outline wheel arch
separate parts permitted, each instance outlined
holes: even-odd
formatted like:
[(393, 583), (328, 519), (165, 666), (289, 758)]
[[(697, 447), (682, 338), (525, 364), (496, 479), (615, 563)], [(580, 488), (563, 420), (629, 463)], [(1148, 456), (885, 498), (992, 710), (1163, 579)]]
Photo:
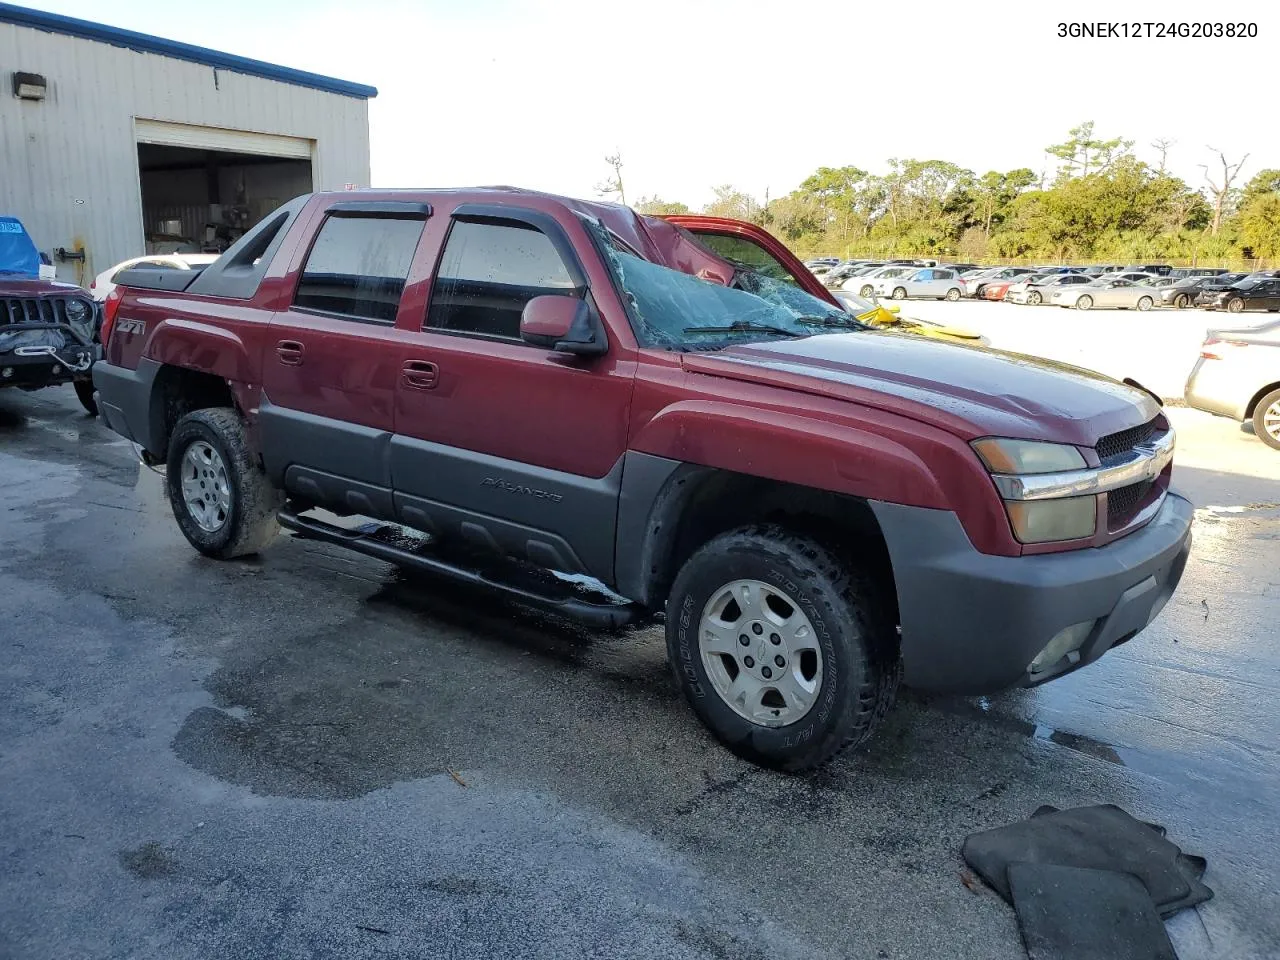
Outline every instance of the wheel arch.
[(1272, 392), (1280, 389), (1280, 381), (1277, 381), (1264, 386), (1255, 393), (1247, 403), (1245, 411), (1245, 419), (1251, 418), (1254, 414), (1258, 405), (1263, 398)]
[(671, 471), (653, 498), (642, 528), (633, 523), (628, 531), (620, 516), (618, 545), (617, 584), (619, 592), (651, 608), (660, 609), (681, 567), (698, 548), (723, 532), (754, 524), (772, 523), (811, 538), (862, 568), (880, 586), (897, 622), (897, 594), (888, 548), (874, 512), (864, 498), (694, 464), (680, 464)]
[(243, 411), (226, 379), (213, 374), (171, 364), (160, 364), (152, 381), (147, 411), (147, 439), (144, 445), (148, 453), (158, 460), (165, 460), (168, 444), (174, 427), (181, 418), (194, 410), (215, 407), (232, 407), (243, 415)]

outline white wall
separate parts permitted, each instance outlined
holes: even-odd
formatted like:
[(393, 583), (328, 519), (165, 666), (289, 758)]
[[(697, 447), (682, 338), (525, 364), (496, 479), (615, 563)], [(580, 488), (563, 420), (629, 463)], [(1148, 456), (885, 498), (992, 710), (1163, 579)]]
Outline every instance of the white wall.
[[(94, 274), (119, 261), (143, 253), (143, 225), (133, 124), (134, 117), (298, 137), (314, 140), (313, 172), (316, 190), (342, 189), (346, 182), (369, 185), (368, 101), (239, 74), (91, 41), (0, 22), (0, 211), (22, 219), (39, 249), (51, 253), (55, 247), (85, 247), (88, 263), (58, 265), (59, 278), (87, 284)], [(11, 72), (29, 71), (46, 76), (49, 89), (45, 101), (21, 101), (12, 96)]]

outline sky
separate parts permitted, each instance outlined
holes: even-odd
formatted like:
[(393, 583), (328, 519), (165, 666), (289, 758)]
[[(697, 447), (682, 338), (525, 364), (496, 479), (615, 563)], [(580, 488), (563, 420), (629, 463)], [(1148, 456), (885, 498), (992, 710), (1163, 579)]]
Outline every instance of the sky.
[[(26, 5), (376, 86), (380, 95), (370, 103), (372, 186), (509, 184), (590, 198), (610, 172), (603, 157), (620, 152), (628, 201), (651, 195), (701, 208), (719, 184), (731, 184), (759, 198), (784, 196), (817, 167), (852, 165), (879, 174), (891, 158), (947, 159), (978, 172), (1026, 167), (1053, 172), (1043, 147), (1066, 140), (1068, 128), (1092, 119), (1096, 135), (1132, 138), (1139, 158), (1156, 162), (1152, 141), (1169, 138), (1168, 167), (1195, 187), (1205, 184), (1200, 164), (1220, 166), (1208, 146), (1220, 148), (1232, 162), (1249, 153), (1239, 183), (1262, 167), (1280, 167), (1280, 126), (1273, 122), (1277, 85), (1272, 58), (1280, 35), (1280, 5), (1270, 0), (1236, 0), (1227, 10), (1201, 2), (1124, 3), (1083, 0), (1035, 11), (1027, 3), (986, 0), (930, 5), (681, 0), (362, 0), (220, 0), (215, 4), (145, 0), (26, 0)], [(1062, 21), (1160, 20), (1166, 23), (1217, 19), (1219, 9), (1234, 22), (1257, 23), (1257, 39), (1059, 38)]]

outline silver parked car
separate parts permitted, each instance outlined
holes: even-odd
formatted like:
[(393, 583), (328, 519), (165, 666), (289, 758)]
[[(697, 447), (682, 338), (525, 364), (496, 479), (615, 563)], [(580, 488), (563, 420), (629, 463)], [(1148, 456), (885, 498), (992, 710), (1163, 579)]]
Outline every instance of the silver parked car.
[(841, 283), (841, 289), (856, 293), (864, 299), (875, 296), (876, 284), (880, 279), (889, 279), (908, 276), (918, 271), (920, 267), (898, 265), (882, 267), (862, 276), (855, 276)]
[(1256, 327), (1207, 331), (1200, 356), (1185, 386), (1185, 399), (1189, 406), (1241, 422), (1251, 421), (1256, 435), (1268, 446), (1280, 450), (1280, 320)]
[(1064, 307), (1085, 310), (1097, 307), (1106, 308), (1149, 310), (1154, 305), (1158, 292), (1129, 280), (1100, 278), (1089, 283), (1065, 286), (1054, 288), (1049, 299), (1052, 304)]
[(888, 296), (894, 299), (921, 298), (945, 299), (951, 301), (958, 301), (965, 292), (965, 284), (956, 270), (936, 267), (926, 267), (914, 270), (909, 275), (894, 277), (882, 275), (875, 279), (874, 287), (876, 296)]
[(1004, 298), (1005, 302), (1009, 302), (1036, 305), (1043, 303), (1050, 298), (1054, 289), (1088, 284), (1092, 279), (1080, 273), (1057, 273), (1046, 275), (1036, 275), (1016, 283), (1009, 287)]

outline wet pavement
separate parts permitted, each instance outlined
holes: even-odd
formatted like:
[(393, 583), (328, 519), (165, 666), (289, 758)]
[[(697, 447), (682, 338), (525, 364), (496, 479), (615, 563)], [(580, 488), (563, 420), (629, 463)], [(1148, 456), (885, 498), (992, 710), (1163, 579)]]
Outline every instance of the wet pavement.
[(677, 696), (657, 630), (598, 636), (471, 592), (405, 578), (383, 563), (285, 535), (257, 560), (219, 564), (194, 554), (173, 525), (159, 476), (136, 463), (130, 446), (81, 413), (69, 390), (0, 397), (0, 943), (3, 958), (579, 957), (638, 958), (1022, 958), (1013, 912), (991, 892), (966, 886), (958, 848), (967, 834), (1028, 816), (1036, 807), (1115, 802), (1210, 861), (1205, 879), (1217, 897), (1169, 922), (1181, 959), (1280, 957), (1280, 457), (1228, 422), (1174, 409), (1181, 434), (1176, 486), (1198, 505), (1195, 546), (1182, 586), (1153, 627), (1094, 666), (1043, 688), (984, 699), (902, 698), (874, 742), (809, 778), (783, 776), (742, 764), (712, 741)]

